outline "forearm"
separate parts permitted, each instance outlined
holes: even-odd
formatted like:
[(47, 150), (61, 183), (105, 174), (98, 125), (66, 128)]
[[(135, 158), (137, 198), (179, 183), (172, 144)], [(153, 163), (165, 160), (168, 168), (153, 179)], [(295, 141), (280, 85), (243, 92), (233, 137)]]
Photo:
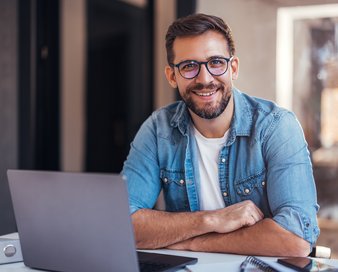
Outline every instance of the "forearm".
[(180, 244), (172, 245), (171, 249), (186, 249), (195, 251), (214, 252), (233, 253), (247, 255), (282, 256), (307, 256), (310, 251), (310, 247), (309, 243), (292, 233), (284, 229), (271, 219), (264, 219), (252, 226), (239, 229), (233, 232), (224, 234), (216, 233), (210, 233), (185, 241)]
[(168, 212), (145, 209), (140, 209), (132, 215), (132, 219), (135, 233), (137, 247), (150, 249), (166, 247), (173, 244), (188, 240), (188, 239), (208, 233), (216, 232), (217, 233), (229, 233), (246, 226), (250, 226), (255, 224), (263, 218), (262, 212), (250, 201), (244, 201), (222, 209), (211, 211), (185, 212)]
[(191, 212), (173, 213), (147, 209), (140, 209), (132, 215), (132, 218), (135, 234), (137, 248), (148, 249), (162, 248), (167, 246), (193, 237), (202, 235), (210, 231), (206, 221), (205, 212)]

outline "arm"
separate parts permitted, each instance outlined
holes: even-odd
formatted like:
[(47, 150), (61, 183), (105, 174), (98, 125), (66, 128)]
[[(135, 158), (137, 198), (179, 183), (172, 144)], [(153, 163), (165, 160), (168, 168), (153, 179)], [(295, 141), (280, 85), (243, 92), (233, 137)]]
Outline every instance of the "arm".
[(145, 209), (139, 210), (132, 215), (132, 219), (134, 227), (137, 247), (150, 249), (166, 247), (179, 242), (208, 233), (216, 232), (221, 233), (228, 233), (246, 226), (251, 226), (255, 224), (263, 218), (262, 212), (250, 201), (244, 201), (219, 210), (211, 211), (188, 212), (174, 213)]
[(216, 252), (231, 253), (247, 255), (281, 256), (307, 256), (310, 252), (310, 247), (308, 242), (281, 227), (271, 219), (264, 219), (259, 222), (249, 227), (242, 228), (230, 233), (223, 234), (217, 233), (211, 233), (196, 237), (168, 247), (171, 249), (210, 252)]
[(291, 112), (281, 116), (277, 125), (272, 129), (273, 133), (266, 133), (267, 136), (264, 141), (263, 148), (267, 164), (267, 191), (270, 209), (273, 216), (273, 220), (282, 228), (307, 241), (309, 246), (308, 251), (314, 245), (319, 234), (319, 230), (316, 216), (318, 209), (316, 190), (309, 153), (302, 129), (295, 116)]

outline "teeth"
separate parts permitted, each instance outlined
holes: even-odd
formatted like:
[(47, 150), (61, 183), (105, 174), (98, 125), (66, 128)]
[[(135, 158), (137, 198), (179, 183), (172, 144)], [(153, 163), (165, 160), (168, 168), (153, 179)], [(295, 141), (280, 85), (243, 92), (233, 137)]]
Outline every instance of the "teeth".
[(197, 95), (202, 96), (209, 96), (213, 95), (216, 91), (212, 91), (214, 92), (202, 93), (198, 93), (196, 92)]

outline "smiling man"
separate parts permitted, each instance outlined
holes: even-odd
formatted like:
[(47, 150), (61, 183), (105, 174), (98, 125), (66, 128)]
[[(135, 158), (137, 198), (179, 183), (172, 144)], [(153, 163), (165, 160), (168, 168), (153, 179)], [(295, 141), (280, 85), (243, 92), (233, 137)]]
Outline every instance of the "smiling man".
[[(302, 130), (294, 114), (269, 101), (249, 96), (235, 88), (233, 82), (238, 77), (239, 62), (230, 28), (221, 18), (203, 14), (196, 14), (176, 20), (169, 28), (166, 37), (166, 44), (168, 65), (164, 69), (170, 86), (179, 90), (182, 100), (155, 111), (144, 123), (135, 137), (122, 172), (127, 178), (132, 218), (138, 248), (148, 249), (163, 248), (244, 254), (282, 256), (304, 256), (308, 255), (319, 234), (316, 216), (319, 208), (316, 201), (316, 193), (309, 154)], [(162, 189), (167, 210), (161, 211), (153, 209)]]

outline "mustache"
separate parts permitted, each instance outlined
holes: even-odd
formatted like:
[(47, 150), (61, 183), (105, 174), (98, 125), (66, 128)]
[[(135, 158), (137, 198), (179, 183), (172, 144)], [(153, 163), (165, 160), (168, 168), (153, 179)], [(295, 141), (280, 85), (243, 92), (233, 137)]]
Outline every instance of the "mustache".
[(189, 93), (195, 91), (197, 91), (205, 89), (209, 90), (216, 89), (224, 89), (223, 83), (222, 85), (221, 83), (219, 84), (211, 83), (207, 84), (197, 83), (187, 87), (186, 92)]

